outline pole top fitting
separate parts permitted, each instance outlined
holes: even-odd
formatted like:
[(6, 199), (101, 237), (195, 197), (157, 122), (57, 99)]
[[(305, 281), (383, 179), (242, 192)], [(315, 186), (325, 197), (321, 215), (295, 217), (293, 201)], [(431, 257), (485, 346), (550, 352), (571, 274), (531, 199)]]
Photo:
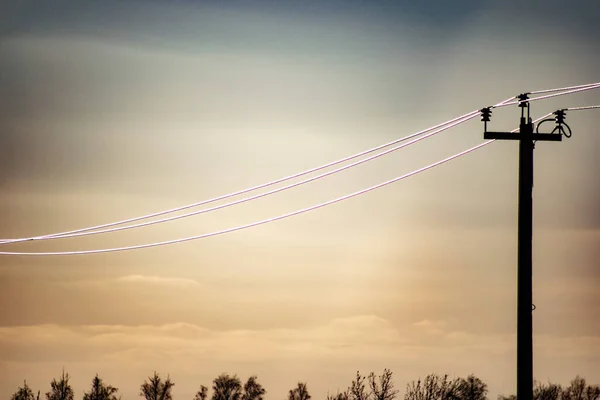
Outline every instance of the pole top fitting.
[(529, 102), (526, 100), (529, 100), (529, 93), (523, 93), (517, 96), (517, 97), (519, 101), (519, 107), (525, 108), (526, 107), (527, 107)]
[(560, 110), (556, 110), (553, 114), (555, 115), (555, 120), (557, 124), (563, 124), (565, 121), (566, 114), (566, 110), (564, 109), (558, 109)]
[(481, 116), (481, 121), (485, 122), (489, 122), (491, 117), (491, 113), (492, 113), (491, 107), (487, 107), (480, 110)]

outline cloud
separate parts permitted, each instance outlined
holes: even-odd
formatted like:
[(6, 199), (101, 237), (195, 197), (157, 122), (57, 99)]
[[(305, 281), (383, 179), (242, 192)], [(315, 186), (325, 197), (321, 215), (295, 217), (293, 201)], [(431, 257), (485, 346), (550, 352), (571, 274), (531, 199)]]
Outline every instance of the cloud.
[(181, 286), (194, 286), (199, 284), (198, 282), (192, 279), (185, 278), (167, 277), (156, 276), (136, 275), (128, 275), (117, 278), (117, 281), (124, 282), (150, 284), (172, 285)]
[[(514, 349), (515, 335), (480, 335), (464, 331), (445, 329), (447, 325), (444, 321), (431, 322), (427, 320), (403, 327), (395, 327), (387, 320), (374, 315), (362, 315), (332, 320), (327, 324), (297, 329), (263, 329), (213, 330), (187, 323), (131, 326), (121, 325), (99, 325), (67, 326), (52, 324), (0, 328), (1, 354), (11, 354), (17, 360), (25, 349), (56, 349), (58, 353), (46, 352), (50, 359), (39, 358), (39, 362), (60, 361), (64, 348), (88, 349), (81, 354), (90, 361), (100, 354), (102, 359), (125, 361), (121, 358), (153, 357), (158, 353), (173, 356), (184, 354), (188, 356), (201, 355), (214, 359), (252, 361), (307, 358), (365, 356), (386, 358), (390, 351), (400, 351), (407, 356), (418, 356), (423, 354), (476, 352), (491, 355), (506, 354)], [(548, 335), (536, 335), (536, 353), (541, 356), (577, 357), (586, 355), (600, 359), (600, 337), (560, 337)]]

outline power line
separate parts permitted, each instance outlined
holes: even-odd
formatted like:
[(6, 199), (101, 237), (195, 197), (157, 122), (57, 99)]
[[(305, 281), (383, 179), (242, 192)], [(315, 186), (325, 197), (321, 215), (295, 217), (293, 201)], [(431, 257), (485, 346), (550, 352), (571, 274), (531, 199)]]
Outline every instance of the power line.
[[(475, 115), (479, 111), (473, 111), (466, 114), (410, 135), (370, 149), (315, 168), (246, 189), (236, 192), (206, 200), (158, 212), (105, 224), (45, 235), (21, 238), (0, 239), (0, 245), (5, 244), (48, 239), (62, 237), (72, 237), (77, 234), (125, 224), (176, 212), (195, 207), (222, 200), (270, 186), (324, 169), (365, 155), (407, 140), (447, 125), (450, 125), (465, 118)], [(511, 100), (513, 96), (499, 103), (492, 107), (498, 107)], [(189, 215), (196, 215), (192, 213)]]
[[(0, 255), (42, 256), (77, 255), (117, 252), (149, 248), (179, 243), (211, 237), (233, 232), (273, 222), (318, 209), (354, 197), (358, 196), (402, 180), (425, 171), (472, 152), (492, 143), (496, 139), (487, 141), (444, 159), (408, 173), (384, 182), (356, 192), (325, 202), (302, 209), (289, 213), (236, 227), (204, 234), (183, 238), (146, 244), (104, 249), (87, 250), (56, 252), (0, 252)], [(553, 114), (549, 113), (535, 120), (534, 123)], [(511, 131), (515, 133), (518, 129)]]
[(373, 160), (380, 157), (408, 146), (466, 122), (476, 117), (478, 112), (472, 112), (471, 115), (444, 127), (435, 130), (426, 135), (417, 138), (403, 144), (394, 147), (366, 158), (336, 169), (316, 176), (263, 193), (224, 204), (213, 207), (166, 218), (125, 226), (93, 231), (82, 232), (52, 236), (46, 236), (37, 238), (14, 240), (10, 242), (0, 243), (0, 245), (28, 241), (37, 241), (69, 238), (101, 234), (144, 227), (185, 218), (210, 212), (225, 208), (274, 194), (311, 182)]
[(524, 100), (518, 100), (510, 102), (503, 103), (502, 105), (496, 107), (502, 107), (514, 105), (526, 102), (530, 102), (539, 100), (543, 100), (559, 96), (570, 94), (581, 92), (593, 89), (600, 88), (600, 82), (595, 84), (591, 84), (585, 87), (568, 90), (564, 92), (559, 93), (555, 93), (537, 97)]
[(529, 94), (540, 94), (556, 92), (561, 91), (565, 91), (573, 89), (577, 89), (586, 87), (593, 86), (600, 84), (600, 82), (595, 83), (579, 85), (560, 88), (550, 89), (541, 90), (529, 92)]
[[(68, 237), (82, 236), (100, 233), (104, 233), (145, 226), (208, 212), (282, 191), (341, 171), (360, 164), (416, 142), (432, 135), (430, 134), (409, 143), (373, 156), (367, 159), (322, 175), (260, 195), (227, 204), (209, 209), (157, 221), (114, 229), (109, 229), (90, 233), (95, 230), (137, 221), (178, 211), (238, 195), (288, 180), (335, 165), (409, 139), (440, 127), (448, 126), (433, 133), (435, 134), (463, 122), (471, 118), (474, 111), (427, 129), (397, 140), (327, 164), (296, 174), (234, 193), (176, 208), (138, 217), (106, 224), (52, 234), (18, 239), (0, 239), (0, 244)], [(564, 92), (538, 98), (535, 100), (563, 95), (599, 87), (600, 84), (589, 84)], [(499, 107), (511, 104), (515, 104), (518, 102), (509, 102), (514, 96), (489, 108)], [(547, 91), (557, 91), (562, 89), (550, 89)], [(78, 233), (89, 232), (84, 235)]]
[[(14, 243), (28, 241), (41, 240), (62, 237), (73, 237), (79, 233), (88, 232), (125, 224), (155, 217), (176, 212), (214, 202), (256, 190), (289, 180), (336, 165), (362, 156), (392, 145), (412, 138), (438, 128), (455, 122), (470, 115), (476, 111), (464, 115), (427, 129), (405, 137), (333, 162), (292, 175), (236, 192), (210, 199), (175, 208), (110, 223), (50, 234), (30, 237), (20, 238), (0, 239), (0, 244)], [(548, 89), (544, 92), (553, 92), (571, 88), (572, 90), (552, 95), (558, 96), (600, 86), (600, 83), (576, 86), (566, 88)], [(514, 98), (512, 97), (489, 108), (499, 107), (517, 103), (509, 101)], [(123, 229), (117, 229), (115, 230), (104, 230), (99, 233), (110, 232)], [(148, 225), (150, 224), (137, 224), (132, 227), (139, 227)], [(164, 222), (178, 218), (160, 220), (160, 222)], [(195, 215), (199, 213), (191, 213), (184, 215), (187, 216)]]
[(289, 213), (252, 223), (205, 234), (183, 238), (147, 244), (113, 248), (90, 250), (55, 252), (0, 252), (0, 255), (42, 256), (67, 255), (76, 255), (91, 254), (115, 252), (131, 250), (148, 248), (184, 242), (210, 237), (254, 227), (311, 211), (360, 195), (391, 184), (422, 172), (474, 151), (493, 142), (494, 141), (488, 141), (444, 159), (411, 172), (368, 188), (325, 202)]
[(576, 107), (567, 108), (563, 110), (567, 111), (576, 111), (583, 110), (596, 109), (600, 108), (600, 105), (596, 105), (592, 106)]

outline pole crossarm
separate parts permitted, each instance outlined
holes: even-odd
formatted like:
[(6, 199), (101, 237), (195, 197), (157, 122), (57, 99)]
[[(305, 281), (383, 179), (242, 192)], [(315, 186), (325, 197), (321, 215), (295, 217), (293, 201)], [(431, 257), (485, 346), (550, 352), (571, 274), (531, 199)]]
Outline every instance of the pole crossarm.
[[(484, 139), (507, 140), (520, 140), (524, 137), (518, 132), (500, 132), (484, 131)], [(562, 141), (562, 136), (564, 136), (560, 134), (544, 133), (534, 133), (530, 135), (532, 140), (537, 141)]]

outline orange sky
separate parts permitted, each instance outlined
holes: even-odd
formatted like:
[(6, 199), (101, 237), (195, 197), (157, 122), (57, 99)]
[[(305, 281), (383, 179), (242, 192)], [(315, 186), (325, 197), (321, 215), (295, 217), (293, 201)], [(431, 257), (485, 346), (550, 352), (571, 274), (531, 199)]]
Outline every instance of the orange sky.
[[(201, 8), (182, 2), (167, 7), (152, 3), (122, 3), (118, 6), (66, 6), (53, 14), (31, 15), (6, 6), (15, 24), (0, 33), (1, 119), (0, 237), (19, 237), (73, 229), (173, 207), (239, 190), (353, 154), (526, 91), (598, 81), (598, 44), (588, 39), (587, 25), (553, 25), (551, 19), (538, 19), (526, 28), (507, 4), (471, 9), (467, 18), (445, 25), (434, 19), (358, 9), (335, 13), (245, 7)], [(44, 393), (64, 366), (79, 397), (96, 372), (128, 398), (134, 398), (143, 379), (155, 370), (174, 379), (174, 397), (189, 398), (220, 373), (256, 374), (267, 390), (267, 399), (282, 398), (299, 380), (306, 381), (314, 399), (347, 387), (355, 373), (393, 369), (401, 394), (407, 382), (433, 372), (462, 376), (474, 373), (489, 384), (490, 398), (515, 392), (515, 331), (517, 144), (505, 141), (373, 193), (288, 220), (196, 242), (123, 253), (70, 257), (0, 257), (0, 396), (8, 396), (25, 380)], [(565, 384), (578, 374), (600, 384), (600, 291), (600, 207), (598, 112), (568, 113), (573, 138), (561, 142), (536, 145), (534, 268), (535, 377)], [(437, 137), (330, 178), (273, 196), (213, 213), (144, 229), (85, 238), (5, 246), (5, 250), (42, 251), (108, 247), (173, 239), (222, 229), (289, 212), (388, 180), (482, 142), (482, 123), (473, 121)], [(600, 91), (531, 104), (534, 118), (559, 108), (600, 103)], [(496, 130), (516, 128), (517, 107), (494, 111), (491, 126)], [(500, 22), (513, 21), (510, 30)]]

